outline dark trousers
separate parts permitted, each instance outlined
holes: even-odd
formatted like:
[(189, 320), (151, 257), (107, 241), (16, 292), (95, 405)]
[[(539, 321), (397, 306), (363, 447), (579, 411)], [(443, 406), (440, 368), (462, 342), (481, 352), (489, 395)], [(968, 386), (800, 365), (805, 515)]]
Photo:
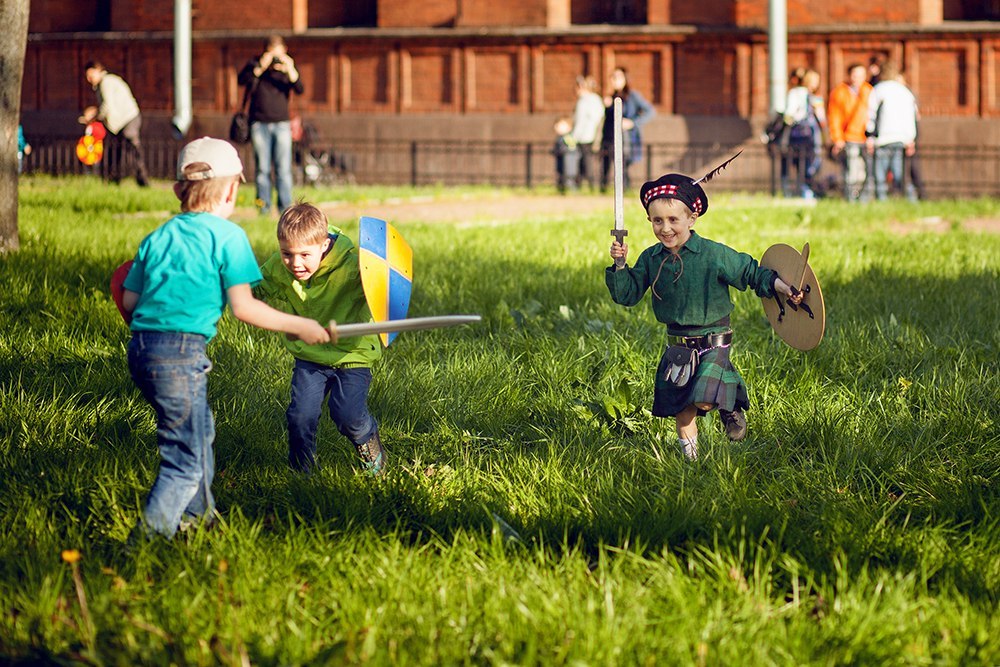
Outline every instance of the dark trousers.
[(128, 122), (117, 134), (109, 134), (106, 139), (109, 145), (108, 155), (105, 156), (106, 176), (110, 181), (119, 182), (130, 171), (134, 168), (134, 172), (137, 183), (141, 186), (146, 186), (148, 182), (148, 176), (140, 134), (142, 119), (140, 115)]
[(371, 370), (367, 368), (338, 368), (296, 359), (291, 382), (291, 400), (286, 413), (289, 441), (289, 464), (295, 469), (307, 473), (316, 465), (316, 435), (324, 401), (328, 397), (328, 405), (331, 417), (340, 432), (355, 445), (367, 442), (377, 432), (378, 424), (368, 410), (367, 398), (372, 378)]

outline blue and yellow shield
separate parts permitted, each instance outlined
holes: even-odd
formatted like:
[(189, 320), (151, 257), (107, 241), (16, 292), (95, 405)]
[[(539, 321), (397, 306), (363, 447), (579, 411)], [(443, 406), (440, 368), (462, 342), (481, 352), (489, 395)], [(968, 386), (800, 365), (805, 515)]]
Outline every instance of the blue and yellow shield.
[[(359, 242), (360, 271), (364, 293), (373, 317), (376, 322), (406, 318), (411, 295), (413, 274), (412, 265), (412, 249), (395, 228), (385, 221), (363, 215), (360, 219)], [(388, 346), (397, 336), (398, 332), (379, 334), (384, 345)]]

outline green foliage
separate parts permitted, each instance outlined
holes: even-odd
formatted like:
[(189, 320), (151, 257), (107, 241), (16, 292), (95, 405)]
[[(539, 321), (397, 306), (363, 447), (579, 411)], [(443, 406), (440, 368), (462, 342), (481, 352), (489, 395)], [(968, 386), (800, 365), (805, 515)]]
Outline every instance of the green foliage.
[[(716, 196), (699, 232), (759, 257), (771, 243), (811, 244), (830, 319), (824, 344), (807, 355), (790, 350), (774, 337), (753, 294), (734, 292), (734, 362), (748, 382), (750, 436), (740, 445), (727, 442), (714, 415), (700, 419), (702, 458), (687, 463), (676, 445), (672, 421), (651, 418), (652, 374), (664, 341), (647, 302), (628, 310), (610, 303), (603, 281), (611, 206), (584, 216), (541, 217), (528, 212), (507, 222), (409, 222), (399, 225), (416, 253), (412, 315), (480, 313), (481, 325), (400, 335), (377, 368), (370, 402), (390, 452), (391, 472), (383, 481), (360, 474), (353, 449), (326, 418), (320, 425), (320, 472), (304, 478), (287, 471), (284, 420), (291, 363), (277, 336), (223, 318), (211, 355), (210, 396), (217, 420), (215, 492), (222, 521), (168, 541), (127, 542), (157, 468), (154, 416), (130, 383), (124, 359), (128, 335), (108, 294), (109, 273), (177, 206), (168, 188), (107, 187), (87, 179), (23, 179), (20, 252), (0, 258), (0, 610), (0, 660), (13, 663), (276, 664), (995, 664), (1000, 660), (1000, 399), (997, 354), (1000, 314), (1000, 236), (965, 230), (963, 220), (1000, 217), (998, 201), (778, 206), (766, 197)], [(444, 189), (354, 188), (305, 192), (315, 202), (455, 197)], [(274, 251), (273, 220), (254, 215), (246, 187), (237, 214), (261, 260)], [(633, 256), (653, 240), (640, 209), (627, 205)], [(79, 549), (79, 585), (60, 553)]]

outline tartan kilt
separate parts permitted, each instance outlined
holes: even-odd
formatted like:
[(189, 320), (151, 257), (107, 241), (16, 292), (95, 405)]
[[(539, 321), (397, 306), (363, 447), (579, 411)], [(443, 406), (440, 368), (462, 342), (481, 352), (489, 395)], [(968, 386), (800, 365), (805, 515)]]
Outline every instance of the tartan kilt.
[[(705, 403), (714, 404), (719, 409), (730, 411), (738, 408), (744, 410), (749, 409), (749, 398), (743, 379), (730, 361), (730, 347), (721, 347), (712, 349), (702, 354), (693, 379), (685, 387), (676, 387), (664, 379), (669, 364), (664, 351), (657, 368), (654, 387), (653, 415), (659, 417), (675, 416), (689, 405), (696, 403)], [(705, 415), (706, 411), (698, 409), (698, 415)]]

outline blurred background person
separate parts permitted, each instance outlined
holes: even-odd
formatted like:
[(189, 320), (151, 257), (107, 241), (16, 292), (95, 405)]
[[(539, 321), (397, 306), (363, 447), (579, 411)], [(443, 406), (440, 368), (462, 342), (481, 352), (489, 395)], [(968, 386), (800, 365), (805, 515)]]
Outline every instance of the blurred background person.
[(128, 84), (118, 75), (108, 72), (106, 68), (100, 61), (94, 60), (85, 64), (85, 78), (96, 93), (98, 105), (86, 107), (78, 121), (85, 125), (95, 120), (101, 121), (113, 137), (110, 141), (109, 159), (104, 162), (108, 166), (110, 179), (116, 183), (121, 179), (124, 165), (130, 151), (134, 159), (136, 172), (135, 177), (139, 186), (144, 187), (148, 185), (147, 173), (140, 136), (142, 118), (138, 104)]
[(831, 157), (840, 163), (843, 181), (844, 197), (849, 201), (860, 201), (863, 197), (870, 198), (870, 191), (865, 188), (871, 168), (866, 147), (866, 131), (868, 120), (868, 102), (872, 86), (866, 81), (867, 69), (861, 63), (854, 63), (847, 67), (847, 79), (833, 88), (829, 95), (828, 114), (828, 123), (831, 146)]
[(278, 208), (281, 213), (292, 204), (292, 138), (289, 105), (290, 93), (303, 94), (304, 87), (294, 61), (288, 54), (283, 38), (273, 34), (268, 40), (264, 51), (261, 55), (248, 61), (238, 76), (239, 85), (250, 88), (249, 118), (256, 173), (255, 180), (257, 205), (262, 215), (271, 211), (272, 191), (272, 168), (275, 176)]
[[(823, 130), (826, 124), (826, 115), (823, 100), (819, 94), (820, 76), (815, 70), (807, 69), (801, 76), (800, 83), (788, 91), (785, 107), (785, 120), (789, 127), (787, 151), (781, 165), (782, 188), (786, 196), (798, 196), (809, 199), (815, 198), (814, 180), (822, 165)], [(796, 165), (797, 183), (793, 188), (790, 179), (791, 164)]]
[(598, 86), (596, 79), (589, 76), (578, 76), (576, 80), (576, 93), (577, 97), (574, 109), (572, 124), (572, 136), (579, 151), (578, 185), (585, 181), (592, 190), (595, 186), (594, 153), (597, 140), (602, 127), (605, 112), (604, 101), (597, 92)]
[(19, 123), (17, 133), (18, 146), (17, 153), (17, 170), (19, 174), (23, 171), (23, 162), (24, 156), (29, 155), (32, 149), (30, 144), (27, 141), (23, 131), (23, 126)]
[(614, 159), (614, 98), (622, 98), (622, 105), (623, 157), (624, 157), (623, 183), (626, 188), (630, 186), (629, 166), (642, 160), (642, 148), (641, 127), (656, 115), (655, 109), (641, 94), (630, 87), (625, 68), (618, 67), (612, 73), (610, 79), (611, 91), (604, 99), (605, 111), (601, 147), (602, 166), (601, 181), (601, 189), (606, 190)]
[[(915, 155), (917, 112), (916, 98), (903, 81), (898, 65), (893, 61), (888, 61), (882, 66), (881, 79), (873, 88), (869, 97), (869, 113), (867, 151), (874, 156), (875, 195), (881, 201), (888, 197), (891, 179), (894, 187), (899, 188), (904, 180), (904, 155), (909, 151)], [(916, 199), (916, 190), (912, 183), (908, 183), (906, 195), (912, 199)]]

